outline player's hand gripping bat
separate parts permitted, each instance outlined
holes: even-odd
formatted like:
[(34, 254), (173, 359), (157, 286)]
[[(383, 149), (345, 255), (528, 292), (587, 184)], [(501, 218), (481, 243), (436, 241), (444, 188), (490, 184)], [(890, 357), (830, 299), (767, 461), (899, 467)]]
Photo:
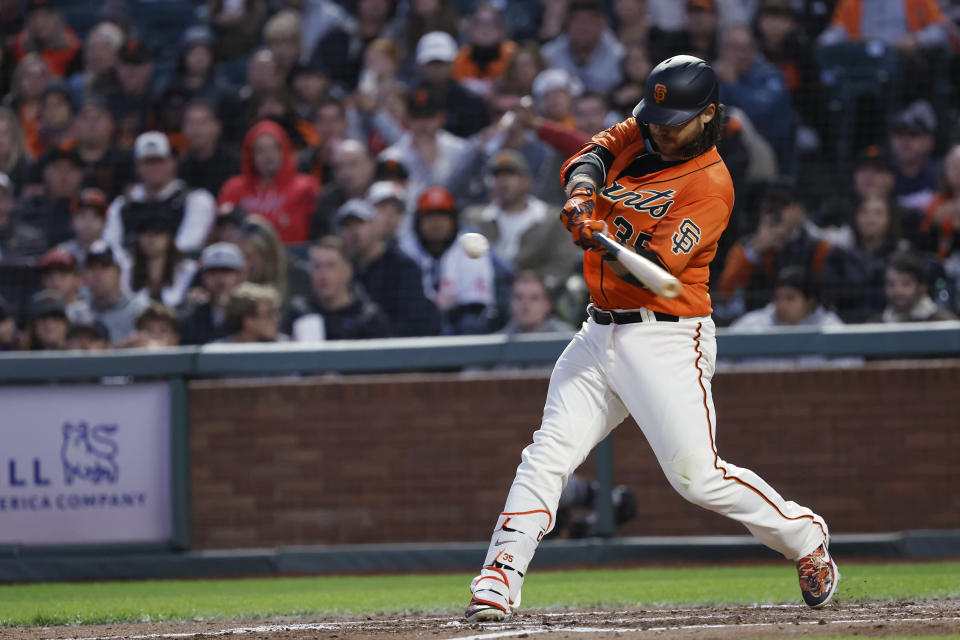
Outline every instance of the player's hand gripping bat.
[(605, 231), (592, 230), (592, 239), (600, 245), (610, 254), (615, 257), (620, 264), (648, 288), (661, 297), (669, 299), (678, 296), (681, 291), (682, 286), (679, 280), (664, 269), (651, 261), (631, 251), (608, 236)]

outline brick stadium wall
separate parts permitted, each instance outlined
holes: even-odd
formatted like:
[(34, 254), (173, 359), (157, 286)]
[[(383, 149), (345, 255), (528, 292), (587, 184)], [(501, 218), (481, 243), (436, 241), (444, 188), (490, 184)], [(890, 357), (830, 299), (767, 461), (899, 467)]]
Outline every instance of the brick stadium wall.
[[(522, 448), (538, 424), (547, 385), (545, 372), (485, 377), (438, 375), (320, 378), (278, 382), (203, 381), (191, 384), (191, 444), (194, 547), (199, 549), (307, 544), (485, 540), (501, 508)], [(879, 532), (905, 529), (960, 528), (960, 401), (960, 361), (880, 363), (863, 368), (833, 370), (722, 372), (713, 379), (721, 457), (754, 470), (790, 499), (810, 505), (827, 518), (834, 532)], [(637, 494), (641, 516), (618, 530), (622, 535), (696, 535), (746, 532), (739, 525), (686, 503), (668, 487), (640, 432), (630, 420), (616, 431), (615, 481), (629, 485)]]

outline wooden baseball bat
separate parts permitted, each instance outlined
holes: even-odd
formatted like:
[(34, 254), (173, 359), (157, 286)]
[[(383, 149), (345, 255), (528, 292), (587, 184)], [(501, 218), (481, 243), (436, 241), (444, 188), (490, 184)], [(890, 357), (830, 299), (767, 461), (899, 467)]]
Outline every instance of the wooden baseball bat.
[(669, 299), (677, 297), (681, 293), (682, 286), (679, 280), (664, 269), (651, 261), (625, 248), (603, 232), (593, 230), (592, 237), (617, 259), (624, 268), (660, 297)]

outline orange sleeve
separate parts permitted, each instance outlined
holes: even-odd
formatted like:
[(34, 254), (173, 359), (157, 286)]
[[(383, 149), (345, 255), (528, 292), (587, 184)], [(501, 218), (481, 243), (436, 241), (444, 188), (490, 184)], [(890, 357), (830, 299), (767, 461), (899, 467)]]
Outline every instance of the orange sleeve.
[(715, 196), (706, 196), (679, 207), (671, 208), (664, 219), (656, 226), (653, 235), (644, 248), (654, 253), (672, 274), (678, 275), (683, 272), (692, 258), (704, 249), (715, 251), (717, 243), (727, 223), (730, 213), (730, 209), (724, 200)]
[(744, 288), (750, 283), (756, 265), (748, 260), (742, 243), (738, 242), (729, 250), (717, 287), (717, 292), (728, 296), (733, 294), (737, 288)]

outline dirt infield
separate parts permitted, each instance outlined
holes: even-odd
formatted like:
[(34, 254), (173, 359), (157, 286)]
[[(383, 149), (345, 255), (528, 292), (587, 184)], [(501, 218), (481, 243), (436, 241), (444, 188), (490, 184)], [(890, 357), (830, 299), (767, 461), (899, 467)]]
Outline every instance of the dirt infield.
[(526, 638), (547, 633), (550, 639), (606, 640), (615, 638), (619, 640), (690, 638), (775, 638), (857, 636), (867, 637), (960, 635), (960, 599), (905, 602), (835, 603), (818, 612), (799, 605), (772, 605), (590, 611), (529, 611), (501, 624), (466, 624), (454, 616), (418, 615), (351, 618), (290, 619), (249, 621), (201, 621), (10, 629), (0, 630), (0, 638), (15, 638), (27, 640), (121, 640), (174, 639), (202, 640), (209, 638), (227, 637), (248, 640), (337, 640), (345, 638), (364, 640), (400, 640), (408, 638), (429, 638), (433, 640), (494, 640), (502, 638)]

